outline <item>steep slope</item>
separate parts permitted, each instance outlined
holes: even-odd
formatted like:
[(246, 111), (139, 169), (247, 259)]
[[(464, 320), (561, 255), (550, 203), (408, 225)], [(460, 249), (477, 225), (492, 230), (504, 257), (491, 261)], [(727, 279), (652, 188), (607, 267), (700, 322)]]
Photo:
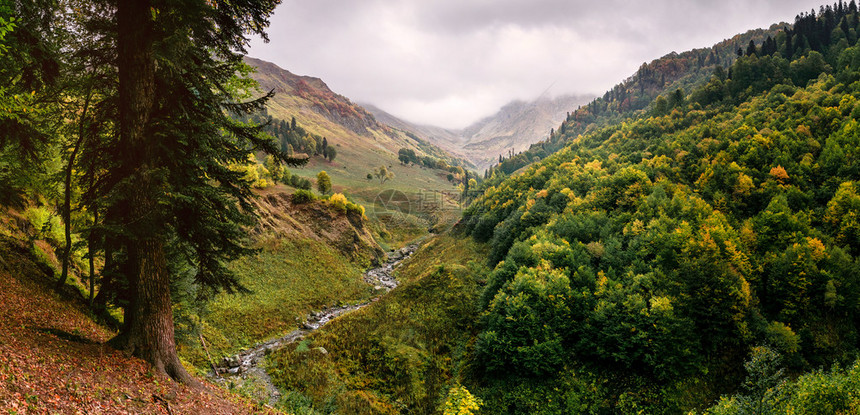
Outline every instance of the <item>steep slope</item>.
[(734, 36), (710, 47), (700, 48), (680, 53), (673, 52), (647, 63), (643, 63), (636, 72), (593, 101), (571, 112), (561, 124), (554, 126), (554, 134), (546, 140), (533, 144), (528, 150), (510, 157), (503, 155), (505, 159), (495, 171), (509, 174), (560, 149), (579, 135), (598, 128), (642, 116), (659, 95), (668, 100), (674, 94), (683, 98), (688, 93), (708, 82), (714, 73), (725, 73), (738, 57), (738, 49), (745, 51), (751, 41), (758, 45), (763, 44), (768, 38), (777, 39), (784, 35), (783, 30), (789, 24), (781, 23), (772, 25), (767, 29), (755, 29)]
[[(275, 95), (269, 102), (267, 110), (280, 131), (289, 130), (288, 135), (281, 135), (281, 146), (288, 149), (284, 140), (293, 140), (303, 153), (314, 153), (307, 150), (315, 147), (317, 155), (312, 157), (306, 166), (290, 170), (293, 175), (312, 179), (321, 171), (326, 171), (331, 178), (333, 191), (343, 193), (367, 208), (367, 215), (377, 223), (381, 222), (379, 233), (390, 243), (400, 243), (398, 229), (410, 228), (409, 235), (435, 227), (440, 219), (438, 212), (458, 208), (449, 202), (457, 198), (446, 196), (439, 203), (426, 203), (429, 198), (458, 193), (457, 185), (467, 179), (463, 168), (471, 168), (470, 163), (412, 133), (381, 123), (367, 110), (330, 90), (322, 80), (293, 74), (271, 63), (247, 57), (246, 62), (257, 69), (253, 76), (264, 90), (274, 90)], [(395, 209), (396, 215), (385, 215), (380, 219), (378, 212), (390, 212), (392, 206), (386, 202), (393, 191), (410, 201), (408, 209)], [(399, 156), (400, 151), (407, 151), (417, 156), (424, 163), (401, 163)], [(334, 160), (322, 158), (321, 145), (325, 140), (327, 147), (336, 151)], [(384, 179), (376, 174), (382, 166), (392, 175), (392, 179)], [(299, 128), (290, 128), (293, 120)]]
[[(342, 302), (347, 303), (366, 300), (373, 292), (373, 287), (362, 280), (362, 270), (383, 259), (384, 253), (374, 240), (367, 227), (367, 221), (360, 212), (346, 211), (325, 200), (297, 201), (296, 196), (281, 192), (277, 189), (269, 189), (254, 201), (259, 211), (260, 220), (255, 228), (249, 232), (260, 251), (255, 255), (236, 260), (229, 265), (250, 293), (219, 294), (196, 315), (181, 316), (181, 320), (197, 321), (211, 353), (216, 360), (259, 342), (281, 335), (295, 329), (298, 320), (315, 309)], [(189, 332), (180, 332), (180, 351), (183, 358), (199, 367), (206, 367), (209, 363), (206, 353), (191, 326)]]
[[(247, 57), (244, 61), (257, 69), (252, 76), (264, 91), (274, 90), (275, 96), (268, 104), (268, 112), (273, 118), (288, 121), (294, 117), (300, 125), (310, 132), (323, 136), (338, 148), (338, 157), (343, 163), (363, 169), (353, 169), (351, 173), (341, 172), (348, 176), (363, 177), (372, 167), (397, 163), (398, 149), (405, 148), (444, 160), (450, 164), (457, 164), (456, 158), (439, 148), (428, 143), (423, 143), (400, 130), (380, 122), (364, 108), (352, 102), (347, 98), (334, 92), (319, 78), (296, 75), (269, 62)], [(318, 164), (319, 160), (312, 160), (311, 167)]]
[(58, 293), (54, 288), (54, 278), (50, 270), (25, 242), (0, 234), (0, 299), (0, 406), (10, 413), (73, 413), (106, 414), (202, 413), (213, 414), (268, 413), (274, 412), (245, 402), (217, 387), (206, 386), (204, 390), (194, 390), (154, 376), (147, 364), (140, 359), (128, 357), (104, 343), (116, 334), (91, 320), (86, 304), (71, 289)]
[[(279, 118), (289, 120), (289, 116), (294, 116), (304, 124), (311, 124), (343, 134), (342, 129), (361, 135), (366, 135), (372, 132), (390, 133), (390, 129), (378, 123), (373, 115), (343, 96), (335, 93), (319, 78), (296, 75), (272, 63), (257, 59), (246, 57), (245, 62), (257, 69), (253, 76), (264, 90), (274, 90), (276, 95), (270, 106), (270, 113)], [(329, 123), (321, 122), (320, 118), (328, 120)]]
[(335, 249), (352, 262), (365, 265), (377, 263), (384, 253), (374, 240), (366, 225), (366, 219), (358, 212), (341, 210), (324, 201), (315, 201), (308, 203), (298, 203), (285, 192), (267, 192), (269, 193), (254, 201), (260, 213), (260, 219), (254, 232), (259, 236), (267, 235), (288, 238), (309, 238), (327, 245)]
[[(606, 408), (594, 413), (685, 413), (728, 393), (742, 393), (726, 403), (737, 410), (713, 413), (857, 413), (857, 383), (822, 387), (820, 372), (812, 375), (815, 393), (793, 393), (781, 381), (811, 369), (849, 364), (857, 359), (860, 309), (860, 235), (856, 219), (860, 213), (858, 117), (860, 113), (860, 46), (856, 35), (860, 22), (856, 4), (837, 4), (820, 15), (801, 15), (793, 27), (763, 45), (755, 44), (724, 73), (717, 73), (688, 95), (680, 94), (633, 119), (593, 128), (570, 139), (566, 147), (490, 188), (468, 209), (463, 230), (492, 247), (488, 262), (494, 266), (479, 302), (484, 312), (471, 363), (489, 413), (520, 412), (570, 413), (570, 408)], [(837, 379), (850, 377), (834, 368)]]

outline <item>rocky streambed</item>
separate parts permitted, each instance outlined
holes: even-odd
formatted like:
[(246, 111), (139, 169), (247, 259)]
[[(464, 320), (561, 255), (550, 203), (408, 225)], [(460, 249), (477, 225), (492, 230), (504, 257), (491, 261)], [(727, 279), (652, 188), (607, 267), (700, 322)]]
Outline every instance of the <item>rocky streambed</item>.
[[(359, 304), (342, 306), (332, 306), (310, 314), (299, 328), (281, 337), (260, 343), (235, 355), (223, 358), (210, 373), (210, 377), (218, 383), (225, 384), (229, 382), (236, 384), (245, 384), (249, 382), (262, 387), (268, 395), (269, 405), (273, 405), (280, 399), (280, 393), (265, 370), (263, 362), (268, 353), (303, 339), (306, 335), (318, 329), (337, 317), (362, 308), (379, 299), (376, 297), (368, 301)], [(364, 281), (373, 285), (375, 289), (382, 290), (386, 293), (397, 286), (398, 282), (392, 273), (400, 263), (412, 255), (418, 248), (417, 243), (389, 253), (387, 261), (378, 267), (367, 270), (363, 276)], [(323, 354), (328, 352), (322, 349)]]

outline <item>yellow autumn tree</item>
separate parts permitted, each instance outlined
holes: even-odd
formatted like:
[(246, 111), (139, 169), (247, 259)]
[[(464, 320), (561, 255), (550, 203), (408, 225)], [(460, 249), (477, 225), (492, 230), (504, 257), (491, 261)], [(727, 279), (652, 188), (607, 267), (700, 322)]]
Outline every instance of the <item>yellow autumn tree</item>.
[(481, 399), (472, 395), (465, 387), (458, 385), (451, 388), (448, 393), (446, 400), (442, 407), (443, 415), (473, 415), (478, 411), (483, 403)]

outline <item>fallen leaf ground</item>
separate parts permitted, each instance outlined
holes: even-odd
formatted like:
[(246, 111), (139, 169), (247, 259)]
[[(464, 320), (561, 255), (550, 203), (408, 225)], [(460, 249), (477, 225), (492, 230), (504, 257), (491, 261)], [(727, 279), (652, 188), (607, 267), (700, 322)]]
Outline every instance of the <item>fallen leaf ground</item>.
[(61, 295), (54, 290), (50, 279), (21, 242), (0, 236), (0, 414), (225, 414), (276, 413), (267, 408), (261, 408), (209, 383), (201, 390), (192, 389), (153, 374), (146, 362), (128, 357), (104, 344), (114, 333), (89, 318), (82, 300), (74, 300), (74, 295)]

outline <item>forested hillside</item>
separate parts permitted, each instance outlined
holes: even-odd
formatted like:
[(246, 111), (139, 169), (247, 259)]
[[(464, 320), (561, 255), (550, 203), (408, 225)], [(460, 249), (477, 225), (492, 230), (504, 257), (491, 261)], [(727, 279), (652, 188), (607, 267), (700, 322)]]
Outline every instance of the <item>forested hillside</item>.
[[(707, 83), (686, 93), (658, 97), (642, 117), (578, 133), (562, 130), (567, 146), (516, 176), (490, 187), (465, 213), (464, 230), (492, 247), (489, 263), (494, 267), (481, 296), (482, 322), (468, 376), (492, 412), (594, 413), (615, 412), (677, 413), (707, 406), (722, 394), (743, 393), (713, 409), (714, 413), (852, 413), (859, 408), (856, 388), (834, 397), (835, 389), (804, 380), (796, 385), (803, 390), (777, 396), (768, 392), (790, 375), (839, 364), (851, 365), (858, 355), (860, 299), (860, 235), (856, 218), (860, 211), (858, 175), (860, 71), (857, 6), (841, 3), (798, 17), (794, 25), (761, 43), (750, 43), (728, 69), (716, 68)], [(838, 385), (843, 374), (836, 373), (825, 384)], [(778, 412), (746, 411), (769, 407)], [(816, 412), (828, 404), (832, 411)]]

